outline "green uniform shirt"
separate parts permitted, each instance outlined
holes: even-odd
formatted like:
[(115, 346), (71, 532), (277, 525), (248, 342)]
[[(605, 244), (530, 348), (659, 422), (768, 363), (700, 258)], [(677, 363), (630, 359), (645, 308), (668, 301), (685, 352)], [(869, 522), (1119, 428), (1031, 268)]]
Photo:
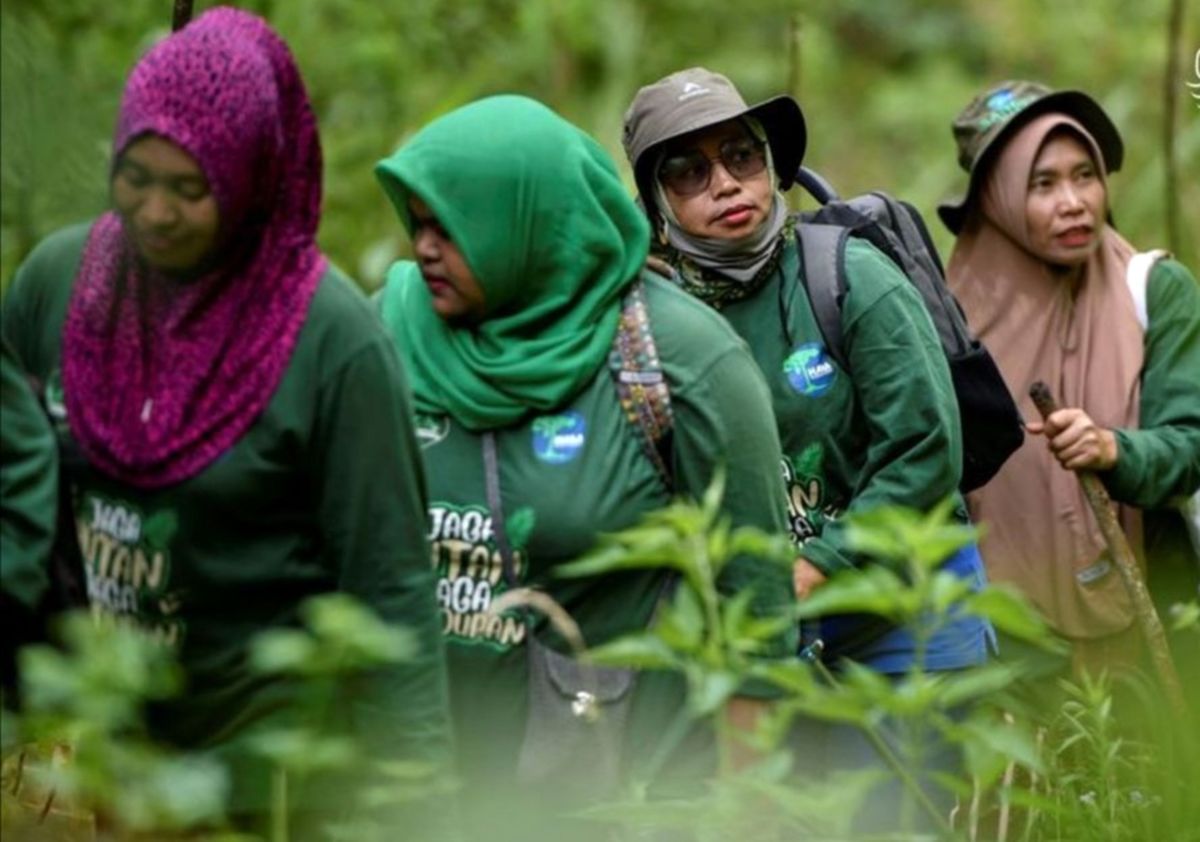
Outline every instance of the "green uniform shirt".
[[(249, 726), (286, 718), (293, 687), (253, 675), (245, 660), (250, 639), (270, 627), (296, 625), (298, 605), (309, 596), (337, 590), (357, 597), (387, 621), (408, 626), (419, 636), (423, 654), (418, 660), (363, 680), (363, 688), (336, 711), (381, 757), (444, 760), (448, 749), (444, 663), (429, 565), (421, 471), (411, 427), (407, 387), (393, 348), (360, 293), (332, 267), (320, 282), (286, 372), (263, 414), (231, 449), (198, 474), (174, 486), (147, 492), (92, 472), (72, 479), (72, 493), (90, 598), (97, 611), (132, 620), (175, 648), (187, 677), (187, 693), (152, 712), (152, 734), (183, 747), (229, 749)], [(21, 266), (3, 305), (3, 332), (35, 375), (46, 381), (59, 436), (69, 436), (59, 378), (61, 334), (68, 300), (88, 228), (82, 225), (51, 236)], [(268, 781), (265, 769), (248, 765), (236, 750), (232, 810), (260, 807)]]
[(1163, 603), (1195, 598), (1198, 562), (1181, 517), (1171, 504), (1200, 488), (1200, 286), (1184, 266), (1172, 260), (1160, 260), (1154, 267), (1147, 287), (1147, 325), (1141, 387), (1139, 428), (1117, 430), (1118, 458), (1116, 468), (1101, 475), (1113, 499), (1144, 509), (1144, 540), (1151, 588)]
[[(555, 578), (554, 569), (593, 548), (600, 534), (632, 526), (648, 511), (665, 505), (671, 497), (641, 448), (640, 435), (621, 410), (611, 372), (603, 365), (580, 393), (560, 410), (496, 431), (501, 489), (509, 539), (517, 556), (519, 581), (545, 590), (573, 616), (590, 646), (647, 626), (668, 578), (663, 570), (604, 575), (603, 581)], [(491, 598), (507, 590), (487, 502), (481, 438), (445, 416), (421, 418), (418, 429), (430, 488), (431, 537), (443, 628), (449, 647), (452, 704), (464, 774), (475, 799), (492, 792), (500, 802), (512, 789), (516, 759), (525, 729), (527, 682), (524, 629), (519, 619), (486, 615)], [(785, 531), (783, 489), (779, 479), (779, 444), (764, 383), (742, 342), (711, 310), (663, 281), (651, 277), (646, 286), (652, 329), (672, 395), (675, 493), (699, 499), (720, 463), (727, 468), (725, 509), (734, 525), (751, 525), (776, 534)], [(636, 688), (629, 742), (633, 764), (650, 754), (683, 704), (682, 687), (675, 676), (643, 674)], [(754, 611), (763, 615), (784, 611), (793, 600), (787, 568), (749, 558), (732, 561), (720, 585), (727, 592), (754, 587)], [(796, 641), (790, 632), (775, 641), (773, 656), (793, 653)]]
[(0, 587), (6, 597), (12, 599), (31, 612), (38, 608), (49, 584), (47, 570), (55, 533), (58, 485), (58, 461), (55, 441), (46, 416), (39, 405), (22, 367), (5, 341), (0, 348), (0, 374), (3, 420), (0, 426)]
[(791, 527), (805, 557), (827, 575), (865, 561), (848, 547), (841, 515), (893, 504), (927, 509), (956, 491), (961, 471), (961, 446), (957, 405), (947, 364), (931, 321), (916, 290), (881, 252), (863, 241), (850, 238), (845, 253), (847, 291), (842, 307), (843, 343), (852, 374), (844, 371), (828, 352), (807, 295), (799, 281), (800, 261), (796, 242), (789, 242), (774, 273), (756, 294), (722, 307), (721, 312), (748, 344), (770, 387), (784, 453)]

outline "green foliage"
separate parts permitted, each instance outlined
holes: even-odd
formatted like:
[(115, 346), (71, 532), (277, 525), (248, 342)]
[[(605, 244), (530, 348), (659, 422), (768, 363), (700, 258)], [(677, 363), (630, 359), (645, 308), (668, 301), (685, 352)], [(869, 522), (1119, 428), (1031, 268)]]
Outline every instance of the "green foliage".
[(1194, 636), (1200, 633), (1200, 603), (1194, 600), (1189, 603), (1180, 603), (1172, 606), (1170, 614), (1171, 627), (1174, 632), (1188, 632)]
[[(354, 675), (380, 666), (402, 662), (415, 654), (416, 645), (409, 631), (388, 626), (366, 607), (347, 594), (335, 593), (309, 599), (300, 610), (307, 627), (300, 629), (272, 629), (261, 633), (253, 640), (250, 652), (251, 668), (265, 675), (305, 680), (304, 689), (298, 704), (298, 725), (273, 727), (254, 735), (252, 747), (279, 769), (298, 776), (346, 768), (356, 762), (358, 745), (334, 727), (339, 684)], [(286, 812), (286, 803), (275, 807)]]
[(389, 839), (388, 831), (374, 821), (379, 808), (420, 800), (444, 789), (448, 783), (435, 777), (440, 771), (427, 764), (394, 759), (372, 760), (371, 748), (346, 732), (343, 705), (354, 703), (341, 691), (356, 679), (370, 674), (375, 670), (409, 660), (419, 652), (411, 630), (388, 625), (362, 603), (342, 592), (310, 598), (301, 607), (303, 629), (273, 629), (259, 634), (251, 643), (250, 664), (259, 673), (285, 680), (300, 680), (301, 690), (291, 712), (290, 724), (273, 725), (250, 736), (250, 747), (269, 761), (274, 770), (271, 810), (274, 842), (284, 842), (288, 837), (292, 786), (317, 773), (333, 773), (327, 780), (338, 779), (344, 784), (346, 803), (361, 807), (366, 814), (349, 822), (321, 828), (330, 837), (360, 840)]
[(670, 602), (663, 606), (653, 629), (647, 634), (629, 636), (591, 650), (590, 655), (597, 663), (629, 666), (633, 662), (678, 670), (685, 675), (689, 687), (687, 717), (707, 717), (721, 708), (755, 669), (749, 657), (794, 621), (788, 617), (757, 617), (749, 610), (754, 593), (746, 591), (724, 600), (716, 584), (726, 566), (737, 556), (752, 555), (774, 564), (789, 565), (794, 552), (784, 536), (770, 536), (751, 528), (732, 529), (721, 511), (725, 479), (719, 473), (699, 505), (681, 501), (647, 515), (639, 525), (603, 539), (593, 552), (560, 569), (560, 575), (571, 577), (642, 568), (667, 568), (683, 579)]
[[(1147, 689), (1126, 711), (1147, 711), (1146, 724), (1114, 714), (1114, 690), (1107, 680), (1062, 683), (1064, 695), (1044, 709), (1013, 708), (1001, 716), (1010, 689), (1024, 678), (1021, 666), (1002, 661), (967, 670), (931, 674), (922, 668), (921, 653), (933, 627), (964, 612), (980, 616), (1015, 638), (1061, 656), (1063, 647), (1019, 593), (993, 586), (974, 593), (936, 567), (975, 535), (973, 530), (955, 523), (949, 502), (928, 514), (894, 509), (851, 519), (855, 545), (878, 556), (878, 563), (834, 577), (800, 604), (792, 617), (756, 616), (750, 593), (718, 598), (716, 580), (735, 552), (759, 552), (772, 563), (787, 562), (793, 553), (754, 530), (732, 530), (719, 518), (720, 480), (700, 505), (679, 502), (604, 542), (568, 570), (572, 576), (658, 566), (678, 572), (682, 583), (651, 629), (590, 650), (589, 657), (601, 664), (676, 671), (685, 675), (688, 698), (659, 754), (670, 752), (670, 739), (700, 718), (712, 721), (725, 747), (718, 776), (701, 799), (661, 802), (645, 798), (645, 782), (633, 782), (624, 799), (586, 811), (590, 817), (622, 824), (631, 840), (652, 829), (682, 830), (701, 840), (726, 840), (752, 826), (760, 838), (852, 839), (849, 822), (878, 781), (896, 775), (911, 798), (897, 822), (902, 829), (919, 808), (936, 828), (942, 820), (929, 800), (931, 782), (917, 778), (935, 736), (961, 750), (967, 778), (933, 777), (966, 803), (997, 801), (1010, 820), (1010, 840), (1103, 840), (1182, 839), (1197, 826), (1200, 809), (1187, 794), (1200, 779), (1200, 759), (1194, 750), (1195, 727), (1171, 718), (1161, 697)], [(836, 676), (801, 659), (756, 659), (764, 642), (789, 622), (829, 612), (867, 612), (907, 625), (917, 640), (918, 662), (904, 677), (890, 677), (847, 663)], [(799, 757), (794, 769), (783, 742), (798, 715), (860, 728), (880, 755), (878, 769), (812, 780)], [(783, 693), (750, 736), (733, 734), (723, 714), (733, 695), (749, 681), (768, 682)], [(754, 747), (759, 760), (736, 770), (727, 746), (738, 739)], [(958, 820), (979, 838), (978, 814)], [(1191, 612), (1181, 610), (1178, 622), (1187, 628)], [(887, 838), (917, 838), (904, 832)]]
[[(753, 529), (731, 529), (720, 515), (722, 484), (719, 476), (698, 506), (681, 500), (625, 531), (605, 538), (596, 550), (565, 569), (566, 575), (591, 575), (636, 568), (661, 567), (676, 571), (682, 582), (651, 628), (590, 650), (589, 657), (602, 664), (677, 671), (686, 678), (687, 700), (672, 734), (682, 733), (696, 719), (711, 720), (720, 737), (719, 778), (702, 800), (684, 805), (646, 802), (635, 784), (630, 799), (590, 813), (596, 817), (618, 817), (628, 827), (686, 827), (705, 839), (725, 839), (735, 827), (775, 822), (782, 839), (813, 832), (845, 834), (849, 807), (881, 776), (897, 775), (934, 822), (943, 822), (915, 777), (931, 734), (940, 734), (962, 748), (969, 769), (986, 783), (995, 780), (1010, 762), (1041, 768), (1029, 727), (997, 729), (984, 709), (965, 719), (955, 714), (1008, 687), (1018, 677), (1011, 667), (999, 665), (934, 675), (922, 670), (923, 649), (934, 628), (965, 611), (991, 617), (1035, 643), (1044, 644), (1049, 634), (1029, 608), (1008, 592), (972, 594), (967, 583), (935, 568), (949, 555), (974, 538), (974, 531), (955, 522), (950, 501), (928, 514), (892, 509), (853, 519), (850, 528), (856, 547), (880, 557), (880, 563), (834, 577), (785, 616), (757, 612), (750, 591), (722, 597), (716, 583), (731, 559), (744, 553), (790, 567), (795, 549)], [(867, 612), (910, 626), (918, 642), (918, 665), (898, 681), (851, 663), (837, 676), (800, 659), (762, 659), (766, 643), (799, 619), (846, 612)], [(846, 776), (815, 787), (793, 776), (782, 744), (793, 720), (800, 715), (861, 728), (880, 753), (880, 770)], [(747, 682), (767, 682), (783, 694), (749, 740), (763, 759), (745, 770), (735, 771), (730, 747), (738, 738), (727, 725), (724, 709)], [(829, 812), (829, 794), (840, 791), (845, 799), (839, 812)], [(881, 723), (894, 733), (886, 739)], [(671, 750), (667, 739), (659, 756)]]
[(307, 629), (274, 629), (261, 633), (253, 642), (250, 656), (252, 668), (264, 674), (335, 680), (346, 675), (388, 664), (401, 663), (416, 653), (416, 642), (409, 630), (390, 626), (354, 598), (341, 592), (312, 598), (301, 607), (301, 615), (306, 623)]
[[(1084, 676), (1078, 682), (1060, 681), (1063, 700), (1045, 727), (1044, 778), (1032, 778), (1028, 788), (1014, 793), (1013, 802), (1028, 809), (1021, 836), (1021, 841), (1083, 839), (1101, 842), (1132, 842), (1149, 839), (1191, 839), (1200, 819), (1200, 809), (1194, 801), (1194, 787), (1200, 773), (1195, 726), (1172, 718), (1161, 698), (1141, 688), (1141, 694), (1114, 693), (1114, 685), (1105, 674), (1095, 679)], [(1170, 724), (1164, 729), (1157, 728), (1154, 719)]]
[[(621, 115), (639, 86), (683, 67), (701, 63), (730, 75), (752, 102), (786, 90), (800, 97), (810, 125), (807, 161), (827, 174), (845, 195), (882, 187), (909, 199), (931, 219), (937, 202), (957, 194), (966, 179), (954, 162), (949, 120), (974, 94), (1000, 78), (1030, 77), (1095, 93), (1125, 133), (1126, 166), (1112, 181), (1117, 221), (1141, 249), (1164, 245), (1162, 136), (1167, 2), (1131, 5), (1114, 0), (1058, 4), (1029, 0), (1000, 4), (983, 0), (842, 0), (836, 3), (767, 0), (715, 3), (710, 0), (610, 0), (410, 0), (400, 3), (315, 0), (299, 3), (247, 0), (237, 4), (265, 15), (290, 43), (310, 89), (322, 131), (326, 168), (321, 243), (331, 256), (369, 289), (378, 285), (390, 260), (408, 248), (394, 214), (375, 183), (371, 166), (427, 121), (475, 97), (514, 91), (540, 98), (596, 136), (625, 167), (620, 146)], [(5, 283), (36, 241), (64, 223), (88, 218), (104, 207), (107, 150), (124, 77), (141, 50), (166, 31), (172, 3), (97, 4), (94, 0), (6, 0), (3, 8), (0, 143), (0, 283)], [(1199, 32), (1194, 3), (1182, 37), (1176, 137), (1184, 234), (1180, 257), (1194, 268), (1198, 254), (1190, 232), (1200, 217), (1200, 180), (1189, 178), (1189, 164), (1200, 159), (1200, 113), (1184, 88)], [(946, 253), (952, 238), (935, 223), (936, 244)], [(214, 4), (200, 0), (197, 13)]]
[[(167, 698), (180, 690), (179, 673), (169, 650), (129, 625), (97, 622), (85, 613), (67, 616), (62, 625), (63, 650), (45, 645), (25, 648), (20, 654), (24, 713), (18, 722), (6, 720), (6, 732), (19, 725), (20, 744), (38, 747), (47, 754), (58, 745), (70, 745), (70, 762), (54, 764), (33, 764), (27, 773), (42, 789), (80, 809), (101, 812), (119, 832), (173, 831), (220, 824), (227, 793), (225, 769), (208, 757), (171, 753), (149, 741), (141, 725), (144, 703)], [(17, 746), (6, 734), (6, 751)], [(18, 818), (12, 830), (22, 832)]]
[[(63, 648), (31, 646), (20, 651), (23, 711), (19, 717), (4, 709), (3, 734), (5, 762), (3, 809), (5, 834), (57, 833), (53, 827), (42, 828), (35, 809), (19, 808), (11, 796), (31, 784), (44, 804), (67, 804), (76, 816), (99, 815), (120, 839), (134, 833), (157, 839), (185, 830), (194, 839), (234, 839), (219, 833), (229, 792), (226, 770), (209, 755), (180, 753), (154, 744), (147, 738), (143, 723), (145, 703), (167, 699), (181, 691), (181, 677), (174, 652), (129, 624), (103, 621), (81, 614), (68, 617), (62, 625)], [(288, 839), (289, 785), (313, 774), (331, 772), (347, 783), (347, 805), (356, 819), (328, 829), (331, 838), (366, 840), (393, 838), (377, 821), (379, 809), (427, 798), (446, 787), (428, 764), (391, 758), (369, 762), (370, 749), (344, 731), (344, 688), (382, 668), (415, 656), (416, 644), (408, 630), (387, 625), (354, 598), (340, 593), (313, 598), (300, 607), (304, 628), (267, 630), (251, 641), (251, 667), (258, 672), (300, 688), (288, 722), (249, 735), (247, 743), (274, 766), (273, 841)], [(81, 830), (79, 839), (93, 839)]]

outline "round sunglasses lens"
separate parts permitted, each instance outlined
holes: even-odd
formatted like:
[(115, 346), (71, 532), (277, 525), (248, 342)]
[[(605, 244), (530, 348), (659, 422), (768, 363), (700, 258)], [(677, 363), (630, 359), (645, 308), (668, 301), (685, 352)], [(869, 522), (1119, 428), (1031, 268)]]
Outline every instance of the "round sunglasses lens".
[(739, 180), (757, 175), (765, 169), (766, 163), (765, 151), (760, 144), (740, 144), (733, 148), (722, 151), (722, 161), (729, 173)]
[(710, 180), (711, 164), (700, 155), (666, 159), (660, 169), (660, 181), (673, 192), (684, 197), (694, 195), (704, 190)]

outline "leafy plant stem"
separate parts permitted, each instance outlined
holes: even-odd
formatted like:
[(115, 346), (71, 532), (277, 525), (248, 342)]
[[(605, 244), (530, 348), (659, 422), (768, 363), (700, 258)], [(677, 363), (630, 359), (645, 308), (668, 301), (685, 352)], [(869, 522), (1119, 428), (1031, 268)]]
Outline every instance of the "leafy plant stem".
[(672, 721), (670, 726), (663, 739), (659, 742), (653, 755), (642, 771), (642, 779), (647, 782), (655, 780), (670, 754), (676, 749), (685, 736), (692, 721), (692, 717), (688, 715), (686, 709), (681, 709)]
[(289, 835), (288, 818), (287, 771), (281, 767), (275, 767), (272, 772), (271, 793), (271, 842), (288, 842)]
[[(942, 836), (947, 838), (951, 837), (953, 832), (947, 820), (933, 803), (919, 783), (900, 760), (884, 739), (876, 726), (869, 722), (862, 722), (859, 726), (875, 750), (888, 767), (897, 777), (939, 829)], [(836, 678), (821, 661), (817, 659), (814, 663), (817, 670), (824, 680), (835, 686), (839, 683)]]

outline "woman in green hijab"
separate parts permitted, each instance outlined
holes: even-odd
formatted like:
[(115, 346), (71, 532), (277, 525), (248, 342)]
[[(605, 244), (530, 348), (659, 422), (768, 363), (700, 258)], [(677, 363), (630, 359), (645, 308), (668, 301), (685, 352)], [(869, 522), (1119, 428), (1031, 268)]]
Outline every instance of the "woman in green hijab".
[[(563, 838), (552, 814), (578, 808), (579, 802), (562, 794), (572, 787), (571, 773), (531, 776), (528, 752), (546, 726), (530, 719), (529, 638), (564, 649), (539, 618), (529, 628), (513, 613), (488, 614), (492, 599), (517, 586), (543, 590), (573, 616), (589, 646), (647, 627), (670, 578), (663, 570), (640, 570), (580, 579), (556, 578), (554, 570), (592, 548), (599, 534), (624, 529), (677, 495), (699, 498), (720, 466), (726, 467), (725, 511), (732, 522), (782, 534), (785, 528), (779, 445), (765, 384), (744, 346), (717, 315), (644, 268), (650, 239), (646, 219), (628, 197), (610, 158), (594, 140), (538, 102), (514, 95), (478, 100), (431, 123), (375, 170), (412, 239), (416, 260), (395, 263), (378, 301), (412, 378), (429, 489), (431, 541), (450, 664), (452, 714), (457, 730), (464, 813), (474, 830), (491, 838)], [(636, 779), (683, 705), (682, 684), (674, 675), (646, 673), (634, 684), (617, 765), (624, 780)], [(787, 610), (792, 600), (788, 569), (746, 557), (727, 566), (720, 584), (727, 592), (753, 587), (753, 610), (762, 616)], [(662, 372), (669, 390), (623, 405), (609, 356)], [(670, 439), (657, 451), (629, 411), (633, 402), (659, 420), (671, 415)], [(767, 656), (787, 656), (795, 644), (785, 633), (771, 642)], [(700, 779), (709, 771), (690, 761), (681, 765)], [(754, 689), (747, 687), (743, 710), (754, 710)]]

